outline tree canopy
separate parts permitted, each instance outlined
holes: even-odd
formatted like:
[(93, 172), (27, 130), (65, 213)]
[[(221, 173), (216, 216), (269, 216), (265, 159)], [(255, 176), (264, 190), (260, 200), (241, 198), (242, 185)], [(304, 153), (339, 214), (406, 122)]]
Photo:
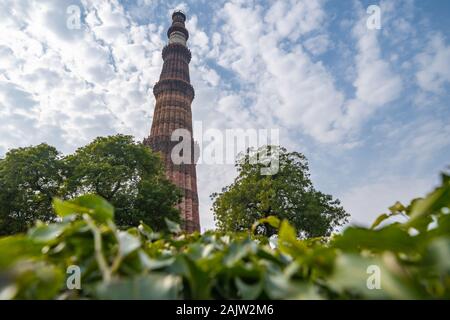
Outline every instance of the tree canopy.
[(46, 144), (30, 147), (10, 150), (0, 162), (0, 234), (10, 234), (24, 231), (36, 220), (50, 222), (55, 219), (51, 205), (52, 197), (68, 199), (88, 193), (97, 193), (116, 207), (116, 223), (123, 227), (138, 225), (141, 220), (157, 229), (165, 227), (164, 218), (179, 222), (179, 211), (173, 206), (181, 200), (181, 193), (171, 182), (166, 179), (159, 155), (140, 143), (134, 143), (132, 136), (116, 135), (107, 137), (100, 137), (68, 156), (63, 156), (53, 147)]
[[(238, 157), (236, 164), (238, 175), (232, 184), (224, 188), (221, 193), (215, 193), (211, 196), (214, 201), (213, 210), (217, 226), (220, 230), (229, 231), (242, 231), (250, 228), (255, 221), (270, 216), (275, 216), (279, 218), (288, 220), (297, 230), (300, 237), (314, 237), (330, 235), (332, 231), (346, 222), (349, 215), (343, 208), (338, 200), (315, 189), (310, 179), (308, 163), (304, 155), (297, 152), (288, 152), (285, 148), (274, 146), (265, 146), (257, 150), (250, 149)], [(263, 169), (267, 167), (267, 159), (272, 160), (278, 158), (278, 171), (273, 174), (265, 174)], [(259, 227), (262, 234), (269, 236), (276, 232), (269, 224)], [(260, 156), (266, 153), (266, 161)], [(260, 161), (254, 161), (258, 156)]]
[(0, 234), (10, 234), (25, 231), (36, 220), (49, 221), (53, 221), (55, 217), (51, 206), (52, 198), (60, 194), (60, 190), (63, 180), (63, 165), (61, 156), (55, 148), (45, 144), (42, 144), (32, 147), (14, 149), (8, 152), (4, 159), (0, 159)]

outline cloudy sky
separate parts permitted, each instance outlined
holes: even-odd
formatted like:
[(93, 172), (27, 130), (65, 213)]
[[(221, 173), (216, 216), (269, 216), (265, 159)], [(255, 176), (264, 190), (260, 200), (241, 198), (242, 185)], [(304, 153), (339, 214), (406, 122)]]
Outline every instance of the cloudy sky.
[[(202, 121), (203, 129), (262, 128), (279, 128), (281, 145), (305, 154), (309, 160), (313, 180), (318, 189), (340, 198), (352, 217), (351, 223), (366, 225), (397, 200), (406, 201), (430, 191), (439, 180), (439, 174), (450, 162), (450, 2), (441, 0), (355, 1), (327, 0), (233, 1), (87, 0), (1, 0), (0, 8), (0, 157), (10, 148), (47, 142), (67, 154), (98, 136), (118, 133), (133, 134), (139, 141), (149, 134), (154, 104), (152, 89), (159, 76), (162, 65), (161, 50), (167, 41), (166, 34), (172, 10), (179, 7), (188, 14), (189, 44), (193, 57), (190, 67), (192, 83), (196, 91), (193, 107), (193, 121)], [(214, 226), (208, 195), (232, 181), (235, 175), (233, 165), (202, 165), (197, 166), (202, 229)], [(381, 30), (367, 29), (367, 7), (375, 4), (381, 8)], [(74, 6), (81, 10), (80, 29), (67, 27)]]

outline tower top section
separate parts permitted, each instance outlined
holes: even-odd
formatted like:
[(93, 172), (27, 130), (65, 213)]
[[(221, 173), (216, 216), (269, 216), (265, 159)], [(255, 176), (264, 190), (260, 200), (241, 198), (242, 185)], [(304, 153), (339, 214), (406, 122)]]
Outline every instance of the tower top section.
[(185, 13), (181, 10), (177, 10), (173, 12), (172, 16), (172, 20), (175, 21), (179, 21), (184, 23), (186, 21), (186, 17)]
[(169, 39), (169, 44), (176, 43), (186, 46), (186, 43), (189, 37), (189, 33), (185, 27), (186, 15), (180, 10), (178, 10), (173, 12), (172, 17), (172, 24), (170, 28), (168, 30), (167, 35)]

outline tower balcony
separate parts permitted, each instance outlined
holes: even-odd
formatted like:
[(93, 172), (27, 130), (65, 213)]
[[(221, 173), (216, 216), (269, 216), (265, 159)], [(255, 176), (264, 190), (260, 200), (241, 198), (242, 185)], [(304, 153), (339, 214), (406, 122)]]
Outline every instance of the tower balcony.
[(193, 86), (189, 83), (185, 81), (176, 79), (165, 79), (157, 82), (153, 88), (153, 92), (156, 99), (160, 94), (170, 92), (177, 91), (187, 96), (191, 102), (195, 96), (195, 92)]

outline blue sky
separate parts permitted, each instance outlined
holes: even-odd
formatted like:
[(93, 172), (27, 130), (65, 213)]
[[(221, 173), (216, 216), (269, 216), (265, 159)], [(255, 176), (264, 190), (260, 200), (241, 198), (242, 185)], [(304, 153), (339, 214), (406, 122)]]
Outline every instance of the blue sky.
[[(167, 40), (165, 34), (170, 22), (170, 13), (176, 8), (182, 8), (188, 15), (187, 26), (191, 35), (188, 44), (192, 52), (191, 78), (197, 94), (192, 106), (194, 121), (202, 121), (204, 129), (255, 128), (279, 128), (281, 143), (290, 149), (303, 152), (309, 160), (313, 180), (318, 189), (340, 198), (352, 217), (351, 223), (367, 225), (397, 199), (406, 202), (431, 190), (439, 179), (439, 173), (450, 164), (450, 38), (450, 2), (438, 0), (422, 1), (407, 0), (391, 1), (292, 0), (274, 1), (169, 1), (149, 0), (127, 1), (7, 1), (0, 3), (0, 156), (11, 148), (47, 142), (67, 153), (101, 135), (120, 133), (133, 134), (139, 141), (149, 133), (154, 101), (151, 89), (157, 80), (162, 66), (161, 51)], [(204, 229), (213, 227), (209, 195), (232, 181), (235, 174), (233, 166), (200, 164), (198, 168), (201, 220)], [(378, 5), (381, 10), (381, 30), (369, 30), (366, 26), (368, 5)], [(67, 7), (77, 4), (81, 13), (81, 29), (67, 29)]]

